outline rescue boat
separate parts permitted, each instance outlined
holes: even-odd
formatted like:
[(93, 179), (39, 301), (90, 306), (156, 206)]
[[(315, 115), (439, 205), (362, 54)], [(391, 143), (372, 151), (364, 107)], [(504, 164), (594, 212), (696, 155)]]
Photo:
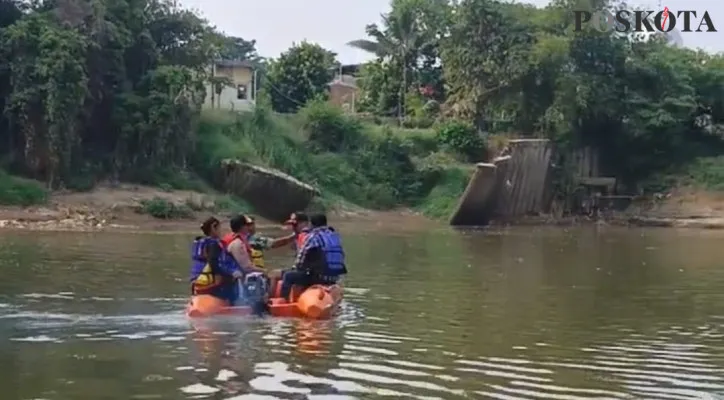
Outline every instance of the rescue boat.
[[(286, 317), (316, 319), (327, 319), (332, 317), (338, 309), (342, 299), (343, 291), (341, 285), (314, 285), (304, 290), (297, 285), (292, 288), (291, 297), (292, 301), (290, 302), (280, 296), (281, 282), (277, 282), (273, 295), (268, 302), (268, 310), (270, 315), (276, 317)], [(191, 298), (186, 309), (186, 315), (191, 318), (198, 318), (225, 315), (245, 316), (254, 313), (251, 306), (228, 306), (225, 301), (210, 295), (196, 295)]]

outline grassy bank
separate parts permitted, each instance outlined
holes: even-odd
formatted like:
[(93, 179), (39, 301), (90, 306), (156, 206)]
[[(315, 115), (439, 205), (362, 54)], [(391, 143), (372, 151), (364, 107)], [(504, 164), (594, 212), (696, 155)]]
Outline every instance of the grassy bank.
[[(263, 107), (249, 113), (209, 110), (203, 112), (198, 125), (195, 150), (189, 158), (190, 167), (186, 171), (157, 169), (147, 171), (125, 178), (133, 182), (157, 187), (163, 191), (186, 190), (210, 194), (213, 206), (190, 204), (175, 204), (161, 198), (143, 201), (139, 211), (163, 219), (185, 218), (198, 210), (250, 210), (242, 199), (216, 195), (209, 183), (217, 172), (221, 161), (230, 158), (281, 170), (320, 189), (321, 195), (316, 201), (315, 208), (330, 209), (358, 206), (366, 209), (387, 210), (403, 207), (414, 209), (432, 218), (445, 218), (451, 213), (466, 185), (471, 172), (471, 157), (484, 158), (485, 143), (465, 125), (448, 124), (431, 129), (402, 129), (360, 120), (322, 102), (312, 102), (295, 115), (273, 114)], [(46, 202), (49, 194), (42, 183), (15, 177), (0, 171), (0, 204), (24, 206)], [(93, 183), (83, 186), (83, 190), (92, 190)]]
[(323, 103), (313, 102), (296, 115), (280, 115), (271, 113), (262, 107), (251, 113), (237, 114), (221, 111), (208, 111), (203, 114), (199, 128), (197, 150), (192, 161), (195, 170), (203, 177), (210, 178), (223, 158), (233, 158), (280, 170), (318, 187), (322, 194), (319, 205), (331, 207), (347, 202), (365, 208), (382, 210), (400, 207), (412, 207), (432, 217), (447, 217), (467, 184), (469, 171), (439, 139), (438, 130), (401, 129), (365, 123)]
[(43, 204), (47, 202), (49, 193), (41, 182), (17, 177), (7, 174), (4, 170), (0, 170), (0, 205), (19, 206), (26, 206)]
[(720, 192), (724, 191), (724, 156), (717, 156), (715, 157), (702, 157), (695, 159), (689, 163), (655, 174), (644, 183), (644, 191), (648, 193), (665, 193), (673, 188), (682, 187), (686, 187), (701, 191), (714, 192)]

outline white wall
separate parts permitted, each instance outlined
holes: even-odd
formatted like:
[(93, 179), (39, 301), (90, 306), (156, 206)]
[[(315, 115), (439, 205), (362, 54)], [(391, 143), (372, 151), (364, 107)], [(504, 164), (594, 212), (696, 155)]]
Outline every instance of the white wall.
[[(250, 84), (247, 88), (247, 100), (239, 100), (237, 97), (237, 87), (225, 86), (220, 96), (215, 93), (212, 94), (212, 85), (207, 85), (207, 92), (204, 104), (204, 108), (215, 108), (239, 111), (249, 111), (254, 109), (255, 101), (251, 99), (252, 96)], [(214, 104), (212, 107), (212, 97), (214, 100)]]

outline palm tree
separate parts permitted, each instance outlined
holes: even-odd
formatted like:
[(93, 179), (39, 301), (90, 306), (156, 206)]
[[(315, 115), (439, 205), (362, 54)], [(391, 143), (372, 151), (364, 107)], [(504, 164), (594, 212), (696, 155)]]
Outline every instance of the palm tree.
[(408, 85), (408, 74), (410, 65), (417, 60), (417, 56), (421, 48), (429, 43), (418, 18), (418, 11), (411, 7), (402, 7), (394, 9), (389, 15), (382, 15), (384, 30), (380, 30), (376, 24), (371, 24), (366, 27), (367, 34), (372, 40), (363, 39), (351, 41), (348, 45), (374, 54), (384, 61), (400, 63), (402, 70), (402, 76), (398, 100), (398, 115), (401, 124), (404, 118), (405, 106), (405, 96)]

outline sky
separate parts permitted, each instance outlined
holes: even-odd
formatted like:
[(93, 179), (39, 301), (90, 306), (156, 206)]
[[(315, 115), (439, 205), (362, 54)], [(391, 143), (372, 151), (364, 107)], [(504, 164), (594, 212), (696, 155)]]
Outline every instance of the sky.
[[(339, 61), (345, 64), (361, 63), (373, 59), (372, 55), (346, 45), (351, 40), (365, 38), (365, 26), (370, 23), (379, 23), (381, 14), (389, 11), (389, 0), (183, 0), (179, 0), (180, 4), (198, 11), (215, 26), (227, 34), (257, 41), (257, 49), (262, 57), (276, 57), (295, 43), (304, 40), (317, 43), (337, 53)], [(681, 33), (685, 46), (694, 48), (699, 47), (711, 52), (724, 52), (724, 0), (629, 0), (630, 5), (642, 6), (649, 10), (661, 10), (665, 6), (672, 10), (696, 10), (698, 16), (707, 9), (719, 33)], [(547, 4), (549, 0), (529, 0), (520, 2), (531, 3), (541, 6)]]

